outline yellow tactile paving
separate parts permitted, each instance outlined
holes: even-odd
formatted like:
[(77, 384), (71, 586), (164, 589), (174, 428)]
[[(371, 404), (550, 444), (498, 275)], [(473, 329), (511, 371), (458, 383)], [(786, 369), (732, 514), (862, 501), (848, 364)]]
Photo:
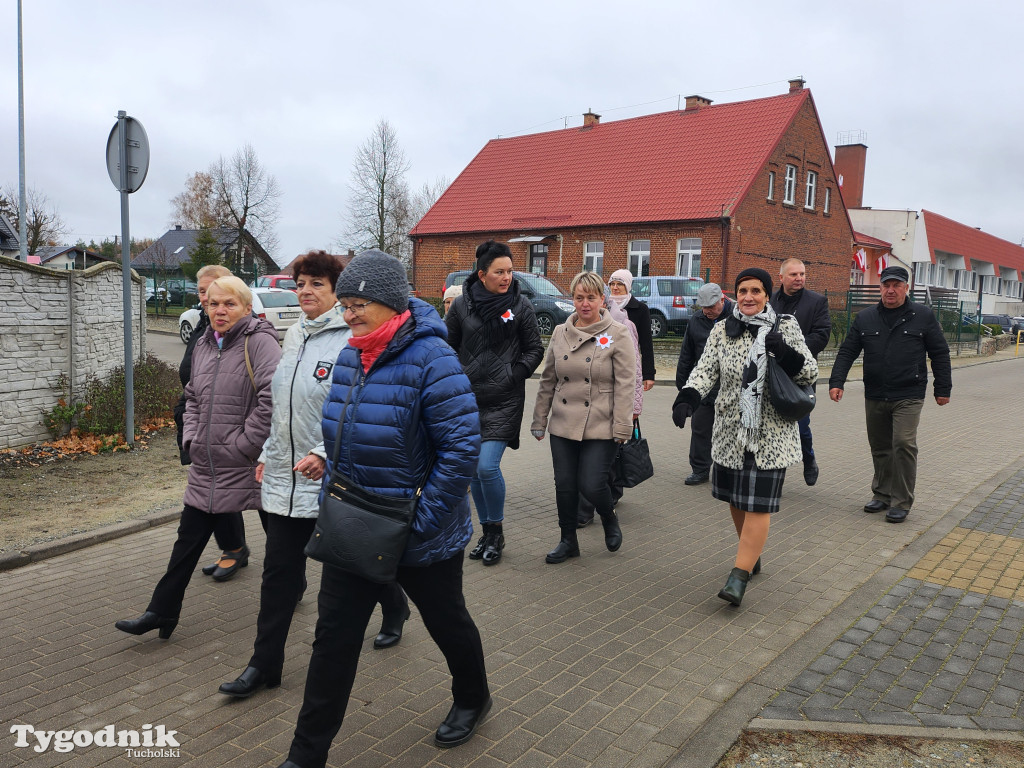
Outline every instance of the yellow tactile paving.
[(983, 532), (957, 527), (948, 534), (908, 572), (909, 577), (933, 583), (1009, 599), (1024, 600), (1024, 539)]

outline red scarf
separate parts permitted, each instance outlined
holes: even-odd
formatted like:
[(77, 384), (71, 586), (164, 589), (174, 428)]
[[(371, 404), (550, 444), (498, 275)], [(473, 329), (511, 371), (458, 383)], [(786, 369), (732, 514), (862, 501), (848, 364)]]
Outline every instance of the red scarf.
[(370, 333), (357, 337), (353, 336), (349, 338), (349, 345), (361, 351), (361, 361), (364, 372), (368, 372), (370, 368), (384, 350), (402, 324), (411, 316), (411, 312), (407, 310), (387, 321)]

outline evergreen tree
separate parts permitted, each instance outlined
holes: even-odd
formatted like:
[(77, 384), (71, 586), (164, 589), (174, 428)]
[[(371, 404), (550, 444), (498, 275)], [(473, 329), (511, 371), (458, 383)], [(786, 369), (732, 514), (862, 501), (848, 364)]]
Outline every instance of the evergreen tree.
[(199, 230), (193, 246), (189, 252), (190, 259), (181, 263), (181, 269), (188, 280), (196, 281), (196, 274), (201, 267), (208, 265), (219, 265), (223, 264), (219, 247), (211, 229), (205, 228)]

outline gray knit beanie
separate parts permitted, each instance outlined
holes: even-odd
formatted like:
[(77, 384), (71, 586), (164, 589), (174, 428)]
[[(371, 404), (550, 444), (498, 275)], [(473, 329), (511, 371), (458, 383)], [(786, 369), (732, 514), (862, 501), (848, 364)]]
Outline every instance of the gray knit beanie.
[(355, 256), (347, 265), (337, 281), (336, 294), (339, 298), (344, 297), (362, 298), (375, 301), (385, 305), (400, 313), (408, 309), (409, 299), (409, 288), (406, 272), (399, 260), (381, 251), (371, 250)]

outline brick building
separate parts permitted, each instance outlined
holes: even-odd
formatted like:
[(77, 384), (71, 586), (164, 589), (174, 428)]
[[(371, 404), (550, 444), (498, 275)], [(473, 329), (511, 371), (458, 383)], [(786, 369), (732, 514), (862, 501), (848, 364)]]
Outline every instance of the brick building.
[(636, 275), (684, 275), (705, 277), (729, 287), (741, 269), (758, 265), (777, 275), (780, 261), (794, 255), (808, 263), (809, 285), (817, 290), (845, 290), (849, 284), (853, 231), (837, 187), (835, 172), (812, 97), (802, 80), (793, 80), (786, 95), (718, 105), (700, 96), (686, 97), (686, 109), (606, 123), (589, 111), (582, 127), (489, 141), (409, 234), (414, 243), (412, 281), (423, 296), (439, 296), (448, 271), (471, 268), (476, 246), (490, 237), (510, 243), (515, 269), (543, 274), (566, 289), (573, 275), (586, 267), (607, 276), (616, 269), (628, 268)]

